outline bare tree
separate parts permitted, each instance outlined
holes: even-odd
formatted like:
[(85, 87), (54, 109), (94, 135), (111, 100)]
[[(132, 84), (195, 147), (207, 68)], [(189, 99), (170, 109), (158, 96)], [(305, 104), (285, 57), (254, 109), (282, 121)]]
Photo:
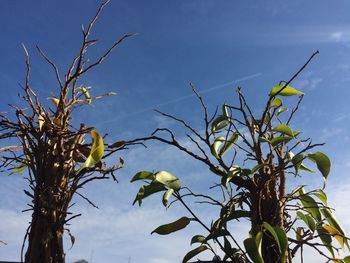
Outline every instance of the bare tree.
[[(68, 212), (74, 195), (81, 197), (94, 207), (97, 207), (90, 200), (78, 191), (85, 185), (97, 180), (112, 179), (116, 181), (114, 173), (123, 166), (122, 158), (118, 164), (106, 165), (104, 160), (119, 150), (126, 149), (128, 145), (136, 144), (136, 141), (122, 141), (114, 143), (112, 147), (104, 142), (105, 136), (101, 136), (95, 128), (86, 126), (83, 122), (79, 127), (72, 127), (72, 114), (76, 109), (90, 104), (94, 101), (113, 94), (113, 92), (97, 96), (91, 96), (89, 87), (81, 83), (80, 78), (98, 65), (118, 46), (133, 34), (127, 34), (117, 41), (95, 61), (90, 62), (86, 54), (92, 45), (96, 44), (97, 40), (90, 39), (90, 33), (101, 12), (110, 0), (106, 0), (100, 7), (88, 25), (86, 29), (82, 28), (82, 41), (80, 50), (72, 62), (63, 78), (54, 62), (37, 46), (38, 51), (46, 62), (51, 66), (56, 77), (58, 88), (58, 97), (51, 97), (53, 107), (45, 106), (31, 87), (30, 80), (31, 66), (28, 53), (25, 47), (26, 76), (20, 97), (27, 104), (23, 109), (15, 105), (9, 105), (15, 111), (12, 118), (2, 112), (0, 116), (0, 139), (4, 142), (9, 143), (18, 142), (18, 144), (1, 148), (1, 162), (0, 166), (3, 172), (20, 173), (27, 170), (28, 174), (25, 178), (28, 183), (28, 190), (24, 190), (25, 194), (31, 199), (31, 203), (26, 211), (32, 211), (32, 219), (24, 239), (21, 255), (22, 261), (26, 242), (27, 248), (24, 258), (26, 263), (61, 263), (65, 261), (63, 238), (65, 230), (70, 236), (73, 244), (74, 238), (67, 227), (68, 222), (81, 215)], [(93, 143), (87, 142), (90, 134)]]

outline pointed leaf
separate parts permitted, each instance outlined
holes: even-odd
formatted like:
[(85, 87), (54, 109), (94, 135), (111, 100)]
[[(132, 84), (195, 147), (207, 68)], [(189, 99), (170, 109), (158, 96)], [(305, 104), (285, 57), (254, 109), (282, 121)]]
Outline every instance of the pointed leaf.
[(297, 214), (299, 218), (303, 220), (309, 229), (313, 232), (315, 231), (316, 227), (315, 221), (314, 220), (310, 215), (302, 213), (303, 212), (297, 211)]
[(325, 179), (327, 179), (328, 176), (330, 171), (331, 164), (330, 160), (324, 153), (320, 152), (316, 152), (316, 153), (307, 155), (308, 158), (316, 163), (317, 167), (322, 174)]
[(78, 173), (83, 169), (89, 167), (90, 167), (101, 161), (102, 158), (104, 153), (104, 141), (102, 137), (94, 128), (90, 133), (91, 137), (92, 137), (93, 141), (90, 153), (88, 157), (82, 166), (79, 168)]
[(191, 245), (195, 243), (202, 243), (206, 242), (206, 238), (204, 236), (200, 235), (196, 235), (192, 237), (191, 241)]
[(188, 252), (185, 256), (182, 261), (182, 263), (186, 263), (191, 259), (200, 253), (208, 249), (208, 247), (204, 245), (200, 246)]
[(321, 227), (317, 227), (317, 231), (320, 238), (322, 242), (329, 251), (331, 254), (333, 258), (334, 256), (334, 251), (331, 244), (332, 240), (331, 236), (330, 235), (325, 229), (320, 226)]
[(282, 104), (282, 99), (278, 98), (274, 98), (276, 99), (273, 99), (270, 105), (270, 108), (277, 108), (281, 106)]
[(214, 157), (218, 159), (219, 157), (219, 149), (221, 145), (225, 140), (225, 138), (221, 136), (217, 138), (214, 141), (214, 142), (211, 147), (211, 153), (212, 153)]
[(228, 119), (226, 116), (222, 115), (219, 116), (213, 120), (212, 125), (211, 123), (211, 127), (212, 133), (215, 133), (227, 126), (229, 124)]
[(136, 196), (134, 201), (133, 202), (133, 206), (137, 201), (139, 204), (140, 207), (142, 203), (142, 200), (149, 196), (153, 194), (167, 189), (161, 184), (157, 182), (152, 182), (151, 184), (142, 186), (139, 190)]
[(56, 108), (58, 107), (59, 103), (60, 100), (58, 98), (54, 97), (50, 97), (47, 99), (49, 99), (55, 104)]
[(310, 196), (305, 194), (305, 192), (303, 188), (300, 188), (298, 192), (299, 196), (299, 198), (306, 211), (308, 211), (317, 222), (321, 221), (321, 215), (319, 207), (314, 199)]
[(273, 87), (271, 91), (270, 92), (269, 96), (273, 96), (277, 95), (282, 96), (287, 96), (302, 95), (305, 93), (301, 92), (290, 86), (280, 85), (277, 86)]
[(143, 171), (136, 173), (133, 178), (132, 178), (130, 182), (133, 182), (139, 180), (154, 180), (155, 178), (155, 176), (153, 172), (146, 171)]
[(281, 261), (282, 263), (285, 262), (285, 258), (288, 245), (288, 240), (285, 231), (281, 228), (277, 226), (272, 226), (266, 222), (265, 223), (264, 221), (263, 226), (272, 236), (276, 242), (278, 246), (281, 253)]
[(178, 231), (184, 228), (190, 223), (190, 219), (187, 217), (183, 217), (171, 223), (160, 226), (151, 232), (151, 234), (156, 233), (160, 235), (167, 235), (174, 232)]
[(86, 87), (82, 87), (81, 89), (84, 96), (85, 97), (85, 101), (89, 104), (91, 103), (91, 97), (89, 92), (87, 88)]
[(255, 239), (256, 238), (248, 238), (244, 240), (244, 245), (247, 253), (250, 258), (253, 262), (254, 263), (264, 263), (262, 256), (259, 250), (258, 245)]
[(274, 129), (273, 127), (273, 131), (279, 132), (283, 134), (287, 135), (291, 137), (294, 137), (294, 134), (292, 130), (288, 125), (284, 124), (278, 124)]
[(238, 138), (238, 134), (237, 133), (233, 133), (230, 138), (226, 141), (225, 140), (224, 144), (220, 150), (219, 153), (220, 156), (224, 155), (233, 145), (233, 144), (237, 142)]
[(171, 188), (169, 189), (164, 193), (162, 201), (164, 206), (166, 207), (168, 204), (170, 198), (174, 192), (174, 189)]
[(325, 224), (323, 224), (322, 227), (338, 241), (342, 248), (344, 248), (344, 241), (345, 243), (343, 235), (335, 228), (329, 225)]

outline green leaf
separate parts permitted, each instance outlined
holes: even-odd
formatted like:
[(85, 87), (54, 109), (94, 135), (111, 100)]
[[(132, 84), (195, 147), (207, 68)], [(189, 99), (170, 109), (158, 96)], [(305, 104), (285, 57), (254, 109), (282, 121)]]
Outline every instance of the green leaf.
[(276, 96), (274, 95), (286, 96), (303, 95), (304, 93), (299, 91), (294, 88), (290, 86), (280, 85), (273, 87), (271, 91), (270, 92), (269, 96)]
[(219, 153), (218, 155), (219, 149), (221, 145), (225, 140), (225, 138), (221, 136), (221, 137), (216, 138), (213, 143), (211, 147), (211, 152), (215, 158), (219, 159)]
[(227, 218), (226, 221), (229, 221), (234, 219), (238, 219), (244, 217), (245, 217), (249, 218), (250, 216), (250, 215), (249, 211), (243, 210), (234, 210), (234, 212), (233, 210)]
[(146, 171), (143, 171), (136, 173), (133, 178), (132, 178), (130, 182), (133, 182), (139, 180), (154, 180), (155, 178), (155, 176), (153, 172)]
[(308, 158), (316, 163), (318, 169), (322, 174), (325, 179), (327, 179), (328, 176), (330, 171), (331, 164), (330, 160), (324, 153), (320, 152), (316, 152), (316, 153), (307, 155)]
[(170, 198), (174, 192), (174, 189), (171, 188), (169, 189), (164, 193), (162, 201), (164, 206), (166, 207), (168, 203)]
[(270, 108), (277, 108), (281, 106), (282, 106), (282, 99), (278, 98), (274, 98), (276, 99), (273, 99), (270, 105)]
[(191, 244), (192, 246), (192, 244), (197, 243), (202, 243), (206, 242), (206, 238), (204, 236), (200, 235), (196, 235), (192, 237), (190, 245)]
[(322, 242), (329, 251), (331, 254), (333, 258), (334, 256), (334, 252), (331, 244), (332, 240), (331, 236), (322, 226), (318, 226), (320, 227), (317, 227), (317, 231), (320, 238)]
[(247, 253), (250, 258), (253, 262), (254, 263), (264, 263), (262, 256), (255, 238), (251, 237), (244, 240), (244, 245)]
[(281, 263), (284, 263), (286, 260), (286, 254), (288, 247), (288, 239), (286, 233), (283, 229), (278, 226), (275, 226), (274, 229), (278, 236), (281, 249)]
[(251, 174), (253, 174), (258, 171), (266, 165), (267, 164), (261, 163), (263, 164), (259, 164), (253, 167), (251, 171)]
[(292, 152), (288, 152), (287, 155), (288, 160), (291, 160), (292, 164), (293, 163), (295, 170), (295, 174), (297, 175), (299, 171), (299, 170), (303, 170), (311, 173), (315, 173), (314, 171), (308, 168), (304, 165), (302, 161), (306, 158), (305, 157), (303, 154), (294, 155)]
[(191, 259), (200, 253), (208, 249), (208, 247), (204, 245), (203, 245), (201, 246), (200, 246), (188, 252), (183, 259), (182, 263), (186, 263)]
[(282, 143), (287, 143), (294, 138), (286, 136), (280, 136), (278, 137), (273, 138), (270, 142), (273, 147), (274, 147), (279, 144)]
[[(328, 208), (324, 208), (320, 210), (322, 211), (321, 212), (324, 216), (328, 223), (338, 231), (344, 236), (346, 236), (346, 234), (342, 227), (341, 226), (333, 213)], [(344, 242), (348, 248), (349, 250), (350, 248), (350, 246), (347, 239), (345, 239)]]
[(224, 116), (228, 118), (230, 118), (230, 116), (227, 105), (225, 102), (222, 106), (223, 117)]
[(171, 223), (160, 226), (151, 232), (151, 234), (156, 233), (160, 235), (167, 235), (174, 232), (178, 231), (185, 228), (190, 222), (190, 219), (187, 217), (183, 217)]
[(89, 92), (87, 88), (86, 87), (82, 87), (81, 89), (84, 96), (85, 97), (85, 101), (89, 104), (91, 103), (91, 97)]
[(155, 180), (164, 185), (176, 191), (178, 191), (181, 187), (181, 183), (179, 179), (174, 175), (168, 172), (164, 171), (160, 171), (155, 174)]
[(216, 229), (218, 230), (214, 231), (211, 233), (206, 237), (206, 241), (213, 239), (215, 239), (219, 237), (231, 235), (230, 234), (226, 229)]
[(287, 135), (291, 137), (294, 137), (294, 134), (292, 130), (288, 125), (284, 124), (278, 124), (274, 129), (273, 127), (273, 131), (279, 132), (283, 134)]
[(161, 184), (157, 182), (152, 182), (151, 184), (142, 186), (136, 196), (134, 202), (133, 200), (133, 205), (138, 201), (140, 207), (142, 203), (142, 200), (149, 196), (153, 194), (167, 189)]
[(263, 222), (263, 226), (272, 236), (276, 242), (278, 246), (281, 253), (281, 262), (283, 263), (285, 262), (285, 258), (288, 245), (288, 240), (285, 231), (281, 228), (277, 226), (272, 226), (268, 223), (267, 222)]
[(300, 188), (298, 192), (299, 196), (299, 198), (306, 211), (308, 211), (317, 222), (321, 221), (321, 215), (320, 210), (315, 200), (310, 196), (305, 194), (305, 192), (303, 188)]
[(258, 139), (259, 142), (264, 143), (270, 143), (270, 141), (266, 138), (264, 136), (260, 136)]
[(228, 119), (226, 116), (222, 115), (219, 116), (213, 120), (212, 125), (211, 123), (211, 127), (212, 133), (215, 133), (227, 126), (229, 124)]
[(220, 156), (224, 155), (233, 145), (233, 144), (237, 142), (238, 138), (238, 134), (237, 133), (233, 133), (230, 138), (226, 141), (225, 140), (224, 144), (220, 150), (219, 153)]
[(17, 167), (9, 174), (9, 176), (15, 174), (19, 174), (23, 173), (28, 166), (28, 164), (29, 160), (30, 160), (28, 156), (26, 156), (26, 159)]
[(92, 137), (93, 141), (90, 153), (88, 157), (85, 161), (83, 165), (81, 166), (77, 172), (79, 173), (82, 169), (90, 167), (101, 161), (102, 158), (104, 153), (104, 141), (102, 137), (94, 128), (90, 133), (91, 137)]
[(315, 231), (316, 227), (315, 221), (314, 220), (310, 215), (302, 213), (303, 212), (297, 211), (297, 216), (304, 221), (308, 228), (313, 232)]
[(315, 193), (313, 194), (317, 197), (318, 197), (325, 206), (328, 206), (327, 200), (327, 196), (323, 190), (321, 189), (317, 189)]
[(278, 108), (277, 117), (282, 113), (288, 111), (288, 108), (286, 107), (282, 107), (284, 106)]

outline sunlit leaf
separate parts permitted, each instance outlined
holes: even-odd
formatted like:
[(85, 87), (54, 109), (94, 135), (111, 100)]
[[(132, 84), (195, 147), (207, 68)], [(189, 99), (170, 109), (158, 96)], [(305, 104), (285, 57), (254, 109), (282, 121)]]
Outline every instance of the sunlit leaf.
[(304, 93), (299, 91), (294, 88), (290, 86), (280, 85), (273, 87), (271, 91), (270, 92), (269, 96), (276, 96), (274, 95), (286, 96), (303, 95)]
[(230, 118), (230, 116), (227, 105), (225, 102), (222, 106), (222, 107), (223, 116), (227, 116), (225, 117)]
[(325, 206), (328, 206), (327, 200), (327, 196), (323, 190), (321, 189), (317, 189), (315, 193), (313, 194), (317, 197), (318, 197)]
[(164, 194), (162, 200), (164, 206), (166, 207), (168, 204), (170, 198), (174, 192), (174, 189), (171, 188), (167, 190)]
[(208, 247), (204, 245), (200, 246), (188, 252), (185, 256), (182, 261), (182, 263), (186, 263), (191, 259), (200, 253), (208, 249)]
[(327, 179), (328, 176), (330, 171), (331, 163), (330, 159), (323, 153), (321, 152), (315, 152), (317, 153), (307, 155), (308, 158), (316, 163), (318, 169), (322, 174), (325, 179)]
[(146, 171), (143, 171), (136, 173), (133, 178), (132, 178), (130, 182), (133, 182), (139, 180), (154, 180), (155, 178), (155, 176), (153, 172)]
[(174, 175), (166, 171), (160, 171), (155, 174), (155, 180), (160, 183), (176, 191), (180, 189), (181, 187), (181, 183), (179, 179)]
[(273, 129), (273, 131), (279, 132), (283, 134), (287, 135), (291, 137), (294, 137), (294, 134), (292, 130), (288, 125), (284, 124), (280, 124), (276, 125)]
[(212, 125), (211, 123), (211, 127), (212, 133), (215, 133), (227, 126), (229, 124), (228, 119), (226, 116), (222, 115), (219, 116), (213, 120)]
[(89, 92), (87, 88), (86, 87), (82, 87), (81, 89), (84, 96), (85, 97), (85, 101), (89, 104), (91, 103), (91, 97)]
[(221, 137), (216, 138), (213, 143), (211, 147), (211, 153), (212, 153), (214, 157), (219, 158), (219, 149), (221, 145), (225, 140), (225, 138), (221, 136)]
[(332, 240), (331, 236), (323, 227), (319, 226), (318, 228), (317, 226), (317, 232), (321, 240), (324, 245), (328, 250), (331, 254), (333, 258), (334, 256), (334, 251), (331, 244)]
[(54, 97), (50, 97), (47, 99), (49, 99), (54, 103), (57, 108), (59, 104), (59, 102), (60, 100), (58, 98)]
[(224, 144), (220, 150), (219, 153), (220, 156), (224, 155), (233, 145), (233, 144), (237, 142), (238, 138), (238, 134), (237, 133), (233, 133), (230, 138), (226, 141), (225, 140)]
[(184, 228), (190, 223), (190, 219), (187, 217), (183, 217), (171, 223), (160, 226), (151, 232), (151, 234), (156, 233), (160, 235), (167, 235), (174, 232), (178, 231)]
[(83, 169), (89, 167), (90, 167), (101, 161), (102, 158), (104, 153), (104, 141), (101, 135), (94, 129), (90, 132), (90, 134), (93, 140), (91, 151), (88, 157), (82, 166), (79, 168), (78, 173)]
[[(345, 232), (339, 223), (335, 216), (330, 210), (329, 208), (323, 208), (322, 210), (321, 208), (321, 213), (322, 213), (329, 224), (333, 227), (340, 233), (344, 236), (346, 236), (346, 234)], [(347, 239), (345, 239), (344, 242), (348, 248), (349, 250), (350, 248), (350, 246)]]
[(338, 241), (342, 248), (344, 248), (344, 239), (343, 234), (342, 234), (335, 228), (331, 226), (326, 224), (322, 224), (322, 227)]
[(276, 98), (274, 99), (273, 99), (270, 105), (270, 108), (277, 108), (281, 106), (282, 104), (282, 99), (280, 98)]

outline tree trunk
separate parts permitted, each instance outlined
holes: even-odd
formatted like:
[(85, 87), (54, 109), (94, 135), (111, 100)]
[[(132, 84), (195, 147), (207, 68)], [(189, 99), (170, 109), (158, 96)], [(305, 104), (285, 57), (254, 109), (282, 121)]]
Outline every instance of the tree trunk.
[[(263, 188), (251, 194), (252, 214), (252, 234), (255, 236), (262, 228), (262, 224), (265, 222), (269, 223), (272, 226), (278, 226), (284, 228), (285, 220), (283, 214), (284, 207), (283, 206), (283, 201), (279, 197), (276, 190), (277, 186), (275, 180), (271, 180), (265, 184)], [(265, 232), (262, 238), (262, 256), (265, 263), (275, 263), (280, 262), (281, 256), (277, 243), (269, 233)], [(286, 263), (291, 263), (287, 256)]]
[(60, 201), (67, 198), (57, 198), (58, 195), (55, 195), (50, 191), (44, 195), (35, 195), (34, 200), (34, 209), (32, 216), (32, 220), (28, 237), (28, 247), (25, 256), (25, 263), (65, 263), (65, 256), (63, 246), (63, 237), (65, 216), (67, 211), (67, 207), (66, 202)]

